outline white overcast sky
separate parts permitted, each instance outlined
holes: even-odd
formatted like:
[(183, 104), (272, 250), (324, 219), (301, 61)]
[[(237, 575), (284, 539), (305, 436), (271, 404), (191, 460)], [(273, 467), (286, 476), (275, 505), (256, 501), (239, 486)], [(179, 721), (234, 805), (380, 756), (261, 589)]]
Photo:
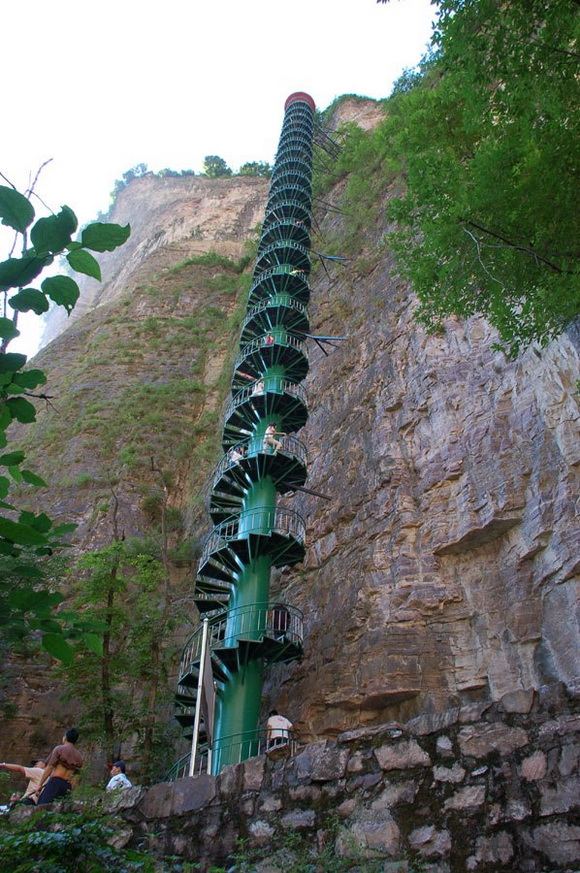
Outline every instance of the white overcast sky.
[(285, 98), (294, 90), (307, 90), (322, 110), (340, 94), (351, 93), (378, 98), (386, 96), (404, 67), (414, 66), (424, 52), (430, 36), (433, 8), (428, 0), (392, 0), (386, 5), (367, 0), (167, 0), (162, 3), (132, 0), (101, 0), (97, 4), (78, 0), (15, 0), (2, 4), (3, 129), (0, 150), (0, 169), (18, 188), (25, 188), (30, 173), (50, 157), (54, 161), (43, 171), (39, 191), (54, 210), (66, 202), (84, 222), (107, 208), (113, 183), (125, 170), (143, 161), (153, 170), (164, 168), (201, 170), (204, 155), (219, 154), (235, 169), (248, 160), (272, 160), (279, 136)]

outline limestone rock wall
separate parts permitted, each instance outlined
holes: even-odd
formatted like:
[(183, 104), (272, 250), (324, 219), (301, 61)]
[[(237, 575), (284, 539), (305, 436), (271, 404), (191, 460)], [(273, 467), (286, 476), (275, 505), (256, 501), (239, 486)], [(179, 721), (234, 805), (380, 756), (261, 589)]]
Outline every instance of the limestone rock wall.
[(48, 314), (42, 340), (44, 346), (85, 314), (104, 304), (113, 302), (130, 292), (142, 281), (151, 275), (151, 262), (154, 255), (156, 267), (170, 266), (185, 258), (210, 251), (235, 259), (242, 255), (244, 241), (262, 218), (268, 183), (264, 178), (238, 177), (214, 179), (196, 176), (158, 178), (151, 173), (134, 180), (118, 194), (110, 220), (121, 225), (130, 224), (131, 234), (126, 244), (111, 253), (95, 256), (102, 263), (103, 283), (87, 277), (75, 277), (81, 290), (81, 297), (69, 319), (60, 307)]
[[(381, 240), (387, 225), (383, 221), (370, 228), (361, 248), (347, 263), (316, 271), (312, 299), (313, 333), (348, 337), (327, 356), (313, 346), (308, 382), (310, 416), (301, 437), (310, 450), (308, 487), (331, 497), (327, 501), (301, 494), (291, 504), (306, 516), (309, 542), (305, 566), (280, 578), (279, 593), (305, 610), (305, 657), (303, 663), (272, 675), (269, 691), (273, 703), (313, 738), (392, 718), (399, 719), (481, 699), (497, 699), (508, 691), (561, 680), (576, 688), (580, 679), (578, 606), (580, 415), (579, 410), (580, 346), (573, 330), (542, 350), (533, 347), (514, 362), (493, 348), (498, 338), (483, 318), (447, 322), (444, 335), (429, 335), (412, 319), (416, 302), (411, 292), (392, 274), (392, 261)], [(320, 250), (325, 238), (340, 243), (349, 221), (329, 211), (321, 220)]]

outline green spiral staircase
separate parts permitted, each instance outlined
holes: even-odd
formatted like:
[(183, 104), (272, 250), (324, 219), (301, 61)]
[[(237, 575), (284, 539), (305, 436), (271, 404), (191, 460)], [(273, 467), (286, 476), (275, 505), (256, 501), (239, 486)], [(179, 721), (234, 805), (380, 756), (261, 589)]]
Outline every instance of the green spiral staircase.
[[(209, 509), (214, 526), (203, 547), (195, 587), (195, 602), (203, 618), (207, 617), (213, 679), (217, 689), (212, 771), (218, 774), (223, 767), (246, 759), (262, 751), (263, 732), (259, 727), (263, 675), (266, 665), (300, 659), (303, 648), (303, 614), (290, 604), (270, 601), (271, 569), (294, 565), (305, 558), (305, 522), (296, 511), (277, 505), (277, 496), (289, 494), (304, 485), (307, 473), (306, 448), (294, 434), (305, 425), (308, 413), (306, 393), (302, 383), (308, 371), (306, 338), (309, 328), (307, 307), (309, 299), (312, 155), (314, 134), (314, 103), (309, 95), (295, 92), (286, 100), (283, 126), (271, 181), (249, 299), (232, 380), (232, 397), (225, 410), (222, 440), (224, 454), (215, 471)], [(202, 646), (202, 627), (187, 641), (180, 665), (175, 715), (189, 738), (193, 728)], [(281, 446), (277, 451), (264, 441), (266, 427), (274, 422)]]

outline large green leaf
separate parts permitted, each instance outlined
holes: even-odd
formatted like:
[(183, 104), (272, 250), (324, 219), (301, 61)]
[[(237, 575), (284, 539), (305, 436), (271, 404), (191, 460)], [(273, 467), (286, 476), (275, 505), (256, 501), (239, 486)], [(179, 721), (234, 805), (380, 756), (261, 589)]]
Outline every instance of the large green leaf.
[(54, 592), (44, 589), (34, 591), (33, 601), (30, 608), (38, 615), (47, 615), (56, 606), (63, 602), (64, 596), (59, 592)]
[(16, 327), (12, 319), (4, 317), (0, 317), (0, 338), (6, 340), (10, 340), (20, 335), (20, 331)]
[(51, 655), (62, 662), (66, 665), (71, 664), (74, 656), (74, 650), (66, 641), (62, 635), (53, 633), (48, 633), (43, 635), (42, 640), (42, 647)]
[(77, 529), (77, 525), (74, 523), (65, 523), (54, 527), (53, 532), (54, 536), (58, 536), (59, 537), (69, 533), (73, 532)]
[(122, 226), (110, 223), (95, 222), (87, 227), (82, 231), (81, 240), (83, 246), (97, 252), (112, 251), (119, 246), (126, 242), (130, 234), (130, 225)]
[(12, 543), (23, 545), (39, 546), (46, 542), (46, 536), (41, 532), (33, 528), (28, 525), (5, 518), (0, 518), (0, 535)]
[(27, 579), (41, 579), (44, 575), (43, 571), (37, 566), (26, 564), (16, 564), (11, 568), (11, 572)]
[(6, 291), (12, 288), (18, 288), (27, 285), (35, 279), (42, 271), (44, 267), (52, 263), (53, 257), (49, 254), (43, 254), (39, 255), (32, 249), (27, 252), (22, 258), (10, 258), (0, 263), (0, 291)]
[(36, 411), (33, 404), (23, 398), (9, 398), (6, 402), (6, 404), (14, 418), (22, 423), (30, 423), (36, 420)]
[(20, 469), (18, 466), (11, 466), (6, 468), (12, 479), (19, 484), (22, 482), (22, 477)]
[(8, 453), (0, 456), (0, 465), (10, 467), (22, 463), (25, 457), (25, 452), (20, 450)]
[(45, 384), (47, 380), (46, 374), (42, 370), (36, 369), (32, 369), (24, 372), (14, 374), (12, 381), (25, 389), (33, 389), (42, 384)]
[(17, 191), (12, 188), (4, 186), (0, 186), (0, 215), (2, 218), (2, 224), (6, 225), (21, 233), (23, 233), (33, 220), (35, 214), (34, 209), (29, 200)]
[(49, 302), (46, 296), (40, 291), (32, 288), (28, 288), (21, 291), (9, 299), (9, 303), (12, 308), (18, 311), (27, 312), (31, 310), (38, 315), (48, 311), (49, 307)]
[(48, 487), (46, 481), (39, 476), (31, 471), (27, 470), (21, 470), (21, 475), (23, 480), (29, 484), (38, 487)]
[(40, 532), (46, 533), (52, 528), (52, 521), (44, 512), (37, 515), (28, 511), (22, 511), (20, 514), (19, 521), (28, 525)]
[(67, 311), (70, 314), (76, 303), (80, 293), (77, 283), (69, 277), (60, 275), (45, 279), (41, 284), (42, 290), (58, 305), (62, 305)]
[[(3, 385), (3, 390), (8, 394), (18, 395), (19, 394), (26, 394), (26, 389), (12, 381), (9, 381)], [(7, 374), (2, 375), (2, 382), (4, 379)]]
[(74, 213), (68, 206), (63, 206), (60, 212), (56, 215), (39, 219), (31, 229), (30, 238), (37, 252), (41, 253), (48, 252), (55, 254), (65, 249), (77, 227), (78, 223)]
[(0, 373), (15, 373), (25, 365), (27, 360), (26, 355), (18, 353), (5, 353), (0, 355)]
[(98, 655), (102, 657), (103, 651), (103, 642), (102, 637), (96, 634), (85, 633), (82, 638), (85, 645), (89, 650)]
[(11, 541), (5, 540), (0, 538), (0, 555), (15, 557), (21, 554), (22, 550), (16, 547)]
[[(12, 588), (9, 594), (8, 601), (11, 607), (24, 611), (30, 611), (40, 617), (49, 616), (52, 609), (60, 604), (64, 599), (63, 595), (57, 592), (52, 592), (45, 589), (32, 589), (28, 587)], [(13, 571), (29, 578), (38, 578), (42, 576), (42, 572), (30, 565), (16, 565)]]
[(71, 268), (77, 272), (82, 273), (101, 281), (101, 269), (97, 260), (88, 252), (82, 249), (75, 249), (66, 256)]

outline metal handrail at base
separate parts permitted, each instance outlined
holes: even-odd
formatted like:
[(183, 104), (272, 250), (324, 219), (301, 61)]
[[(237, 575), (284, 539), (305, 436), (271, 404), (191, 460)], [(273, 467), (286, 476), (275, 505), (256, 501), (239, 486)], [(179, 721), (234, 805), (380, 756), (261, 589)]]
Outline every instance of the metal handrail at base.
[[(212, 752), (212, 770), (219, 773), (223, 766), (234, 765), (251, 758), (266, 754), (271, 754), (282, 750), (291, 756), (295, 755), (299, 738), (298, 732), (294, 730), (285, 731), (287, 736), (274, 737), (268, 740), (266, 728), (223, 737), (218, 748), (214, 748)], [(189, 776), (190, 753), (181, 758), (173, 766), (164, 777), (164, 781), (169, 782)], [(208, 759), (210, 751), (208, 745), (204, 743), (198, 750), (194, 776), (201, 775), (208, 772)]]

